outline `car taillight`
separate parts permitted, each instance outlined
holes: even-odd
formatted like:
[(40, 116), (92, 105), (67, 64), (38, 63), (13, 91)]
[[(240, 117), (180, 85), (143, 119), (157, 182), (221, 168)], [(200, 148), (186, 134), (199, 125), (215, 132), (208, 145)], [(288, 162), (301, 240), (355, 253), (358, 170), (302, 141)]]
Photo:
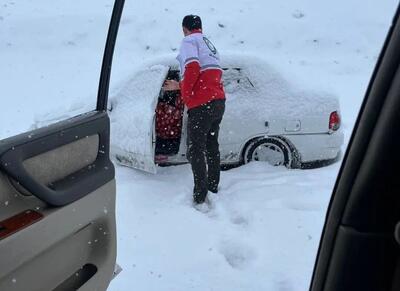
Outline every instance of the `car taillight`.
[(330, 114), (329, 123), (329, 130), (331, 131), (335, 131), (339, 129), (340, 127), (340, 116), (337, 111), (335, 111)]

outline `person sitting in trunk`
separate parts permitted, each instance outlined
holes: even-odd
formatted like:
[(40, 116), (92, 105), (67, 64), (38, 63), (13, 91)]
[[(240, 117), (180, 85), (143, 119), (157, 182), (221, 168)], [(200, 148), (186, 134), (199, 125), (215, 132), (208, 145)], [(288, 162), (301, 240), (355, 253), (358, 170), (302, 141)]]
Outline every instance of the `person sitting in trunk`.
[(167, 80), (164, 86), (164, 90), (180, 90), (184, 104), (188, 107), (188, 122), (187, 129), (188, 133), (187, 146), (187, 157), (191, 165), (194, 179), (193, 199), (195, 204), (201, 204), (205, 202), (209, 190), (217, 194), (220, 177), (220, 156), (218, 140), (219, 127), (222, 120), (225, 109), (225, 94), (222, 82), (222, 70), (220, 66), (220, 58), (217, 50), (210, 40), (203, 35), (202, 30), (202, 22), (200, 17), (196, 15), (188, 15), (183, 18), (182, 25), (184, 37), (181, 44), (179, 54), (177, 58), (180, 64), (181, 77), (181, 81)]
[(181, 98), (179, 93), (178, 93), (172, 106), (169, 102), (158, 102), (156, 109), (156, 133), (158, 137), (165, 139), (175, 139), (180, 138), (181, 134), (182, 126), (182, 117), (184, 106)]

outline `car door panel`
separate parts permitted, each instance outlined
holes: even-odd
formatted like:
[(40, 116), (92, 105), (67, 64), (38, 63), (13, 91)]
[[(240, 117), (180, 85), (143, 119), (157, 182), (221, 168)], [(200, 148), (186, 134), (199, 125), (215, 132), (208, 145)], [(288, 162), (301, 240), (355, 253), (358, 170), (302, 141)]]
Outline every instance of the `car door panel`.
[[(2, 252), (2, 261), (0, 265), (0, 290), (52, 290), (63, 283), (68, 275), (76, 273), (87, 264), (95, 266), (97, 270), (92, 279), (95, 282), (86, 285), (84, 290), (96, 290), (88, 287), (96, 285), (98, 290), (105, 290), (112, 275), (114, 268), (116, 252), (114, 213), (115, 205), (115, 200), (111, 194), (115, 192), (115, 182), (112, 181), (82, 199), (62, 208), (54, 208), (44, 207), (39, 210), (44, 215), (44, 219), (1, 241), (1, 249), (13, 250), (6, 254)], [(102, 207), (93, 207), (93, 205), (105, 205)], [(80, 279), (77, 275), (76, 282)]]
[[(43, 130), (39, 130), (18, 136), (1, 142), (1, 157), (0, 199), (1, 203), (0, 221), (12, 220), (14, 216), (24, 212), (37, 213), (42, 216), (27, 227), (22, 227), (9, 235), (1, 237), (1, 232), (5, 232), (9, 223), (5, 223), (5, 229), (0, 230), (0, 252), (2, 256), (0, 267), (0, 290), (26, 290), (28, 285), (30, 290), (52, 290), (60, 286), (57, 290), (63, 290), (64, 282), (69, 282), (69, 286), (77, 286), (83, 282), (82, 277), (89, 277), (83, 290), (105, 290), (114, 270), (116, 253), (115, 230), (115, 189), (114, 168), (109, 158), (109, 120), (107, 114), (103, 112), (85, 115), (53, 125)], [(95, 271), (90, 278), (85, 272), (68, 280), (68, 276), (88, 268)]]
[(160, 91), (169, 71), (169, 67), (165, 66), (151, 66), (136, 73), (134, 77), (128, 81), (112, 99), (112, 111), (110, 112), (113, 144), (112, 145), (113, 154), (119, 164), (152, 173), (156, 173), (155, 157), (153, 141), (153, 134), (155, 123), (155, 112)]
[[(54, 206), (62, 206), (78, 199), (98, 188), (103, 183), (110, 181), (114, 176), (114, 169), (108, 156), (109, 148), (109, 121), (106, 113), (97, 113), (89, 117), (85, 116), (73, 121), (67, 121), (68, 127), (63, 127), (63, 122), (49, 128), (42, 134), (33, 132), (15, 137), (4, 141), (0, 148), (0, 168), (11, 177), (19, 182), (22, 186), (42, 200)], [(90, 165), (91, 154), (87, 155), (87, 164), (91, 167), (85, 165), (74, 173), (70, 173), (72, 169), (80, 167), (70, 162), (66, 166), (70, 154), (77, 145), (72, 142), (87, 138), (98, 133), (100, 143), (97, 152), (96, 160)], [(75, 155), (72, 159), (81, 160), (80, 156), (88, 151), (74, 151)], [(52, 181), (47, 175), (51, 172), (57, 175), (59, 179)], [(54, 148), (63, 154), (55, 158)], [(37, 178), (48, 180), (50, 186), (43, 183)], [(52, 171), (54, 165), (58, 165), (58, 171)], [(88, 144), (88, 149), (96, 150)], [(29, 172), (29, 167), (36, 167)], [(71, 174), (61, 177), (63, 173)], [(44, 163), (50, 160), (50, 164)]]
[(23, 162), (23, 166), (29, 174), (33, 176), (37, 181), (47, 186), (52, 183), (60, 180), (71, 174), (80, 170), (92, 164), (96, 161), (97, 155), (99, 151), (99, 136), (96, 134), (88, 136), (79, 139), (77, 135), (77, 141), (72, 142), (28, 159)]

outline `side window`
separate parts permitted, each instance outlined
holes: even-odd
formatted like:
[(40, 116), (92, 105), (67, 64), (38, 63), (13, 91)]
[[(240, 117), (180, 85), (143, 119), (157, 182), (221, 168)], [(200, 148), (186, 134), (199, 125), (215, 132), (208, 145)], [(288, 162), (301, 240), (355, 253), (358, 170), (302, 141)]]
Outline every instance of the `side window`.
[(223, 71), (223, 81), (225, 92), (229, 94), (239, 94), (250, 91), (254, 92), (255, 90), (255, 86), (246, 74), (241, 68), (224, 68)]
[(0, 139), (56, 122), (60, 120), (96, 109), (97, 94), (101, 65), (113, 4), (112, 0), (89, 1), (80, 2), (64, 0), (60, 0), (55, 3), (48, 1), (47, 6), (30, 1), (2, 1), (0, 15), (0, 69), (2, 113), (0, 115)]

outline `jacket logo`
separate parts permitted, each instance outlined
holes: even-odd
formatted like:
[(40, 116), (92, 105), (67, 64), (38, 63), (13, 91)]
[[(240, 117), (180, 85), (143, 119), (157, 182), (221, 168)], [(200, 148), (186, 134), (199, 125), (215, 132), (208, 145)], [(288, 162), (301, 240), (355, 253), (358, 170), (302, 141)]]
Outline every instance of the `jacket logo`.
[(217, 54), (217, 50), (210, 40), (208, 38), (204, 37), (203, 38), (203, 39), (205, 43), (210, 50), (214, 55)]

